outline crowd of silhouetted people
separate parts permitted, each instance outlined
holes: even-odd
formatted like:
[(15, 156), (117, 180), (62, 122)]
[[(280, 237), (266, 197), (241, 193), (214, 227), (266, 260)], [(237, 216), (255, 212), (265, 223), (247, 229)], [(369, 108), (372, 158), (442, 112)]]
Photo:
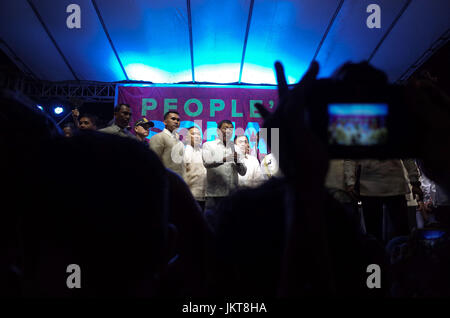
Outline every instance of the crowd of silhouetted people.
[[(258, 105), (265, 128), (280, 128), (279, 156), (250, 153), (248, 136), (238, 134), (232, 141), (233, 124), (226, 120), (218, 123), (218, 139), (202, 143), (201, 133), (192, 126), (183, 144), (179, 138), (180, 114), (171, 111), (164, 115), (165, 130), (148, 140), (148, 131), (154, 124), (145, 118), (135, 123), (133, 133), (129, 131), (130, 109), (126, 104), (116, 105), (114, 121), (106, 128), (98, 129), (98, 119), (93, 115), (74, 112), (75, 124), (61, 128), (43, 112), (29, 105), (13, 92), (2, 91), (0, 110), (0, 136), (2, 180), (2, 208), (0, 226), (0, 294), (7, 297), (137, 297), (162, 298), (249, 296), (290, 298), (316, 296), (357, 297), (435, 297), (450, 296), (450, 198), (450, 141), (447, 128), (450, 121), (450, 98), (428, 77), (417, 77), (408, 82), (408, 110), (421, 120), (421, 140), (416, 141), (420, 158), (356, 160), (350, 156), (341, 160), (330, 160), (326, 146), (305, 123), (303, 97), (318, 73), (318, 64), (313, 62), (301, 82), (288, 89), (281, 64), (276, 64), (280, 103), (273, 113)], [(353, 85), (387, 84), (386, 76), (366, 63), (346, 63), (332, 76)], [(81, 271), (81, 288), (67, 288), (68, 264), (77, 264)], [(371, 273), (366, 270), (374, 263), (381, 269), (381, 280), (375, 288), (369, 283)]]

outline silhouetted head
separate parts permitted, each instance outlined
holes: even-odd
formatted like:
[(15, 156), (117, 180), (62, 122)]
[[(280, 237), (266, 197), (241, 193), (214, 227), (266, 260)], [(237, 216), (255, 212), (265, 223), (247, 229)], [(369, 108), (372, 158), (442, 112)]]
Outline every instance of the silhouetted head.
[[(32, 296), (69, 297), (76, 296), (99, 297), (134, 296), (148, 297), (157, 294), (158, 274), (164, 270), (167, 263), (166, 255), (168, 187), (166, 171), (157, 157), (148, 147), (136, 141), (111, 135), (94, 132), (87, 132), (68, 139), (57, 140), (48, 148), (46, 161), (42, 163), (42, 186), (45, 190), (41, 202), (46, 203), (26, 219), (29, 250), (35, 251), (35, 257), (29, 261), (35, 264), (35, 274), (28, 279)], [(70, 273), (66, 273), (66, 267), (71, 264), (77, 264), (81, 270), (81, 289), (67, 289), (66, 280)], [(61, 188), (61, 172), (68, 171), (73, 178)]]
[[(0, 106), (0, 144), (2, 148), (1, 164), (3, 185), (2, 200), (8, 208), (3, 211), (0, 233), (1, 238), (0, 277), (11, 277), (11, 272), (6, 273), (3, 269), (15, 264), (21, 274), (23, 295), (34, 297), (77, 297), (151, 296), (157, 294), (159, 274), (164, 271), (168, 260), (166, 245), (168, 229), (168, 188), (167, 173), (157, 156), (145, 145), (130, 139), (89, 131), (71, 138), (64, 138), (61, 131), (51, 119), (39, 111), (7, 98), (2, 98)], [(66, 270), (72, 263), (80, 267), (81, 289), (68, 289), (67, 281), (71, 273)], [(15, 259), (13, 255), (24, 255), (22, 260)], [(2, 288), (12, 288), (2, 284)]]
[(363, 62), (357, 63), (347, 62), (336, 69), (332, 74), (331, 78), (353, 84), (358, 85), (374, 85), (387, 84), (388, 80), (387, 75), (382, 71), (373, 67), (367, 62)]
[(21, 222), (28, 213), (37, 213), (41, 198), (43, 179), (37, 178), (41, 175), (40, 166), (48, 144), (57, 137), (62, 138), (62, 132), (53, 120), (35, 106), (34, 102), (14, 92), (6, 90), (0, 90), (0, 170), (2, 189), (0, 196), (2, 207), (0, 226), (0, 282), (0, 295), (12, 296), (20, 294), (20, 281), (23, 277), (22, 260), (17, 257), (23, 255)]

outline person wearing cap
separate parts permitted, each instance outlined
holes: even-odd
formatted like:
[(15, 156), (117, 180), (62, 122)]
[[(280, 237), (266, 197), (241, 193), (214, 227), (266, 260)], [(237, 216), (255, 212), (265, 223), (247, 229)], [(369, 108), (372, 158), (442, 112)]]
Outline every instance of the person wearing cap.
[(150, 128), (154, 127), (154, 123), (150, 121), (144, 117), (136, 122), (134, 126), (134, 129), (136, 136), (139, 140), (147, 145), (149, 145), (149, 144), (146, 138), (148, 137)]
[(122, 137), (126, 137), (131, 138), (136, 140), (138, 138), (132, 134), (129, 130), (129, 122), (132, 116), (130, 105), (122, 103), (117, 105), (114, 110), (114, 123), (108, 127), (98, 130), (99, 132), (117, 135)]
[(184, 147), (176, 130), (180, 127), (180, 117), (178, 112), (174, 111), (169, 111), (165, 113), (164, 118), (165, 129), (161, 132), (153, 136), (150, 140), (150, 147), (159, 157), (165, 167), (173, 171), (183, 178), (185, 174), (184, 155)]

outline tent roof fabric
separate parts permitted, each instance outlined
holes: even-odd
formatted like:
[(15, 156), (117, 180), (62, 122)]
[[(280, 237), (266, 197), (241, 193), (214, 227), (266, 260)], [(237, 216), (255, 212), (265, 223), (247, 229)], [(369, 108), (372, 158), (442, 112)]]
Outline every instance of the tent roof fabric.
[[(155, 83), (202, 82), (227, 83), (276, 84), (273, 65), (279, 59), (284, 65), (289, 84), (297, 82), (312, 60), (316, 59), (321, 67), (319, 77), (329, 76), (338, 66), (347, 61), (358, 62), (367, 59), (375, 66), (385, 71), (392, 82), (403, 79), (423, 62), (425, 54), (446, 43), (450, 36), (450, 2), (446, 0), (357, 0), (231, 0), (223, 1), (201, 0), (57, 0), (16, 0), (0, 2), (0, 47), (22, 71), (42, 80), (53, 81), (79, 80), (109, 82), (126, 81), (147, 81)], [(67, 28), (66, 21), (71, 12), (66, 12), (68, 6), (75, 1), (81, 8), (81, 28)], [(372, 2), (380, 6), (381, 28), (370, 28), (365, 24), (371, 12), (366, 9)]]

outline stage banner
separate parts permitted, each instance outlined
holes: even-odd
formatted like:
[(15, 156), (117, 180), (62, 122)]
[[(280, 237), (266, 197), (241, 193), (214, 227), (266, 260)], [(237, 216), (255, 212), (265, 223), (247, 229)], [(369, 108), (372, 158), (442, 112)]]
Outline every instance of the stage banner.
[[(262, 126), (263, 120), (256, 107), (255, 103), (263, 103), (270, 111), (274, 111), (278, 101), (277, 88), (269, 86), (235, 86), (183, 85), (178, 84), (172, 85), (119, 85), (116, 94), (116, 103), (125, 103), (131, 106), (132, 114), (131, 127), (134, 127), (134, 123), (143, 117), (154, 122), (155, 126), (151, 130), (149, 138), (165, 129), (163, 119), (166, 112), (170, 110), (176, 111), (180, 114), (181, 122), (179, 131), (180, 135), (185, 136), (188, 127), (196, 126), (202, 133), (203, 142), (213, 140), (217, 135), (217, 125), (221, 120), (228, 119), (234, 124), (234, 134), (245, 134), (249, 139), (252, 152), (256, 149), (256, 135)], [(260, 139), (259, 152), (267, 153), (265, 141)]]

